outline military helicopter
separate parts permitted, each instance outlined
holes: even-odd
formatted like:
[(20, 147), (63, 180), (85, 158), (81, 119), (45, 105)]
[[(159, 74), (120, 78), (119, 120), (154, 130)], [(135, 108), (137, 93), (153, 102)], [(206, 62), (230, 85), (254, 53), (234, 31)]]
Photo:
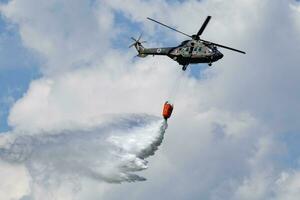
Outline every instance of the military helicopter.
[(172, 30), (191, 38), (190, 40), (185, 40), (179, 45), (175, 47), (151, 48), (146, 48), (141, 44), (147, 41), (141, 41), (141, 34), (138, 39), (131, 37), (131, 39), (135, 42), (128, 47), (135, 47), (138, 53), (137, 57), (145, 57), (149, 55), (162, 55), (167, 56), (182, 65), (182, 69), (184, 72), (189, 64), (207, 63), (210, 67), (214, 61), (215, 62), (223, 57), (223, 54), (216, 48), (219, 47), (245, 54), (245, 52), (240, 50), (201, 39), (200, 37), (205, 29), (211, 18), (211, 16), (208, 16), (199, 30), (197, 34), (193, 35), (189, 35), (176, 29), (169, 26), (158, 21), (148, 17), (147, 19), (159, 24)]

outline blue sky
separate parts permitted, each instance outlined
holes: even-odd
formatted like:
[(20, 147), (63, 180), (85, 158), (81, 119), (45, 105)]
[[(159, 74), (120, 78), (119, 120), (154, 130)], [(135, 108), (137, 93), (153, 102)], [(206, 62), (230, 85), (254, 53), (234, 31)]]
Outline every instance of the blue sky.
[(38, 63), (38, 59), (34, 57), (32, 53), (28, 49), (24, 48), (21, 42), (17, 27), (9, 23), (9, 25), (3, 18), (1, 15), (0, 20), (0, 85), (0, 132), (8, 131), (10, 129), (7, 123), (7, 119), (9, 112), (10, 108), (16, 100), (17, 100), (27, 91), (30, 81), (34, 79), (39, 77)]

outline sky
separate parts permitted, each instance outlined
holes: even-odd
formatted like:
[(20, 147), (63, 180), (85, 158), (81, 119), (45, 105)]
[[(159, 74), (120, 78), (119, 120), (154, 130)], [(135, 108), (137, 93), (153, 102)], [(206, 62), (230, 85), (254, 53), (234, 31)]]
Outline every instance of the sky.
[(37, 66), (38, 59), (31, 55), (30, 51), (23, 47), (21, 42), (20, 37), (17, 31), (17, 27), (5, 21), (4, 16), (1, 16), (0, 22), (1, 32), (1, 60), (0, 66), (1, 76), (1, 98), (0, 125), (1, 123), (0, 130), (5, 131), (9, 130), (7, 122), (7, 118), (9, 111), (9, 109), (15, 101), (21, 97), (24, 92), (28, 89), (28, 86), (31, 80), (38, 77), (39, 72)]
[[(41, 153), (20, 164), (6, 162), (0, 159), (0, 199), (16, 200), (49, 199), (86, 199), (90, 200), (145, 199), (200, 199), (217, 200), (221, 199), (246, 200), (297, 200), (300, 194), (300, 151), (299, 147), (300, 117), (299, 55), (300, 51), (300, 2), (295, 0), (196, 0), (184, 1), (154, 0), (51, 0), (2, 0), (0, 4), (0, 139), (0, 145), (15, 143), (5, 138), (27, 138), (24, 144)], [(101, 142), (103, 149), (95, 149), (95, 145), (82, 144), (78, 146), (87, 151), (86, 158), (82, 158), (80, 152), (68, 145), (60, 147), (48, 145), (52, 135), (58, 136), (56, 146), (64, 136), (71, 138), (76, 147), (78, 140), (87, 138), (79, 133), (92, 131), (91, 135), (115, 138), (120, 129), (128, 135), (128, 146), (134, 135), (137, 150), (147, 143), (147, 136), (152, 129), (145, 123), (144, 129), (134, 123), (128, 125), (121, 116), (147, 116), (152, 119), (160, 115), (163, 102), (171, 97), (175, 105), (173, 116), (169, 121), (163, 142), (155, 154), (147, 160), (147, 169), (137, 173), (148, 180), (141, 182), (115, 184), (104, 180), (98, 181), (74, 170), (75, 181), (64, 176), (56, 182), (57, 186), (47, 182), (44, 187), (39, 187), (30, 169), (48, 162), (56, 164), (53, 171), (59, 175), (65, 175), (63, 164), (49, 149), (54, 148), (71, 162), (77, 159), (79, 164), (92, 167), (107, 160), (103, 154), (111, 149)], [(175, 46), (188, 38), (148, 21), (147, 16), (156, 19), (189, 34), (196, 33), (208, 14), (213, 17), (203, 34), (204, 39), (246, 51), (246, 56), (220, 48), (225, 57), (210, 67), (204, 64), (191, 65), (183, 78), (180, 65), (166, 57), (152, 56), (144, 58), (134, 57), (137, 51), (128, 48), (131, 36), (137, 38), (142, 32), (146, 47)], [(125, 144), (125, 155), (131, 157), (135, 152)], [(100, 124), (105, 124), (111, 131), (99, 131)], [(144, 132), (141, 140), (130, 132)], [(106, 165), (101, 165), (100, 172), (107, 176)], [(107, 123), (109, 117), (120, 123)], [(50, 168), (42, 177), (48, 179)], [(171, 92), (178, 86), (176, 96)], [(145, 164), (136, 157), (135, 162)], [(178, 85), (179, 76), (182, 80)]]

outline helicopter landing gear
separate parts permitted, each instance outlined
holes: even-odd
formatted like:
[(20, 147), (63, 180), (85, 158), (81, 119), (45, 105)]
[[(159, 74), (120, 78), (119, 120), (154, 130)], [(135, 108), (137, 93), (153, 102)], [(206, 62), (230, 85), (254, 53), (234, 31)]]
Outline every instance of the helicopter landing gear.
[(182, 68), (183, 72), (184, 71), (186, 70), (188, 65), (184, 65)]
[(212, 66), (212, 63), (208, 63), (209, 66)]

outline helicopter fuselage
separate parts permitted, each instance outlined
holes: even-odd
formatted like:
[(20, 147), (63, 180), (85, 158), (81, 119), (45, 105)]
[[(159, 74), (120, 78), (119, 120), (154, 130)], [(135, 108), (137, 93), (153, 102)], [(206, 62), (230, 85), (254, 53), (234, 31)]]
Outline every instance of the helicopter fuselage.
[(136, 39), (132, 37), (130, 38), (135, 42), (128, 47), (135, 46), (138, 52), (137, 56), (141, 57), (145, 57), (149, 55), (163, 55), (167, 56), (176, 61), (181, 65), (183, 65), (182, 70), (186, 71), (188, 64), (207, 63), (210, 65), (223, 57), (223, 54), (217, 50), (217, 47), (223, 48), (240, 53), (246, 54), (246, 52), (227, 46), (208, 41), (201, 38), (201, 36), (212, 16), (208, 16), (204, 22), (197, 33), (193, 35), (190, 35), (176, 29), (158, 21), (151, 18), (147, 17), (147, 19), (172, 30), (176, 32), (191, 38), (190, 40), (183, 41), (181, 44), (175, 47), (153, 48), (146, 48), (141, 45), (147, 41), (140, 41), (142, 34)]
[(172, 59), (177, 62), (181, 65), (186, 66), (190, 64), (207, 63), (211, 64), (212, 63), (222, 58), (223, 54), (219, 51), (218, 52), (217, 47), (213, 46), (214, 45), (205, 44), (201, 41), (197, 40), (187, 40), (183, 42), (178, 46), (174, 47), (152, 48), (144, 48), (141, 44), (137, 44), (136, 47), (138, 54), (139, 57), (145, 57), (149, 55), (162, 55), (170, 57)]

